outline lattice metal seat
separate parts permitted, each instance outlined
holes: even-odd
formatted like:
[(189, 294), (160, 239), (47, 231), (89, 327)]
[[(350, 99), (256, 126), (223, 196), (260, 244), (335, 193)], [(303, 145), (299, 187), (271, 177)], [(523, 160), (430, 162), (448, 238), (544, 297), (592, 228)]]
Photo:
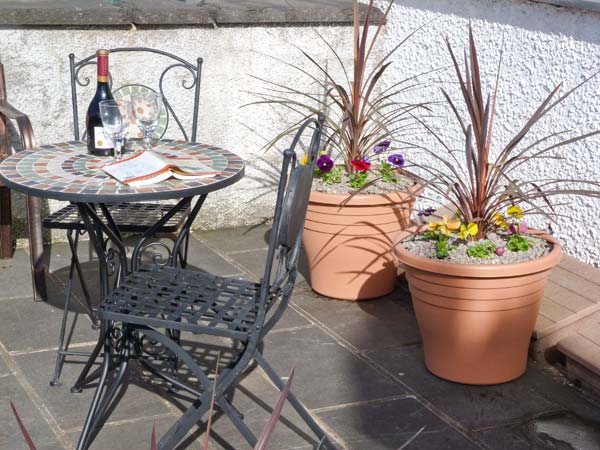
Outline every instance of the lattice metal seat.
[[(113, 205), (107, 205), (120, 231), (125, 232), (138, 233), (142, 233), (155, 224), (174, 207), (169, 205), (150, 203), (121, 203)], [(43, 226), (49, 229), (59, 229), (68, 230), (85, 231), (85, 227), (75, 204), (71, 204), (45, 217), (43, 221)], [(170, 218), (168, 222), (160, 227), (156, 232), (163, 233), (173, 233), (179, 230), (185, 219), (188, 209), (180, 206), (174, 216)]]
[(144, 267), (127, 278), (99, 308), (99, 318), (177, 330), (199, 332), (244, 340), (257, 319), (258, 303), (261, 285), (253, 282), (240, 279), (222, 277), (202, 272), (153, 265)]

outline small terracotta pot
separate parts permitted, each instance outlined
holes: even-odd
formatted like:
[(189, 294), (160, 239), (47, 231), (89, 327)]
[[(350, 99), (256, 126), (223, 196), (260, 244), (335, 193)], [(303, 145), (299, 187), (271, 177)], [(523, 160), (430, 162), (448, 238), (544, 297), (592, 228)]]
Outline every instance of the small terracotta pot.
[(391, 252), (394, 235), (409, 226), (411, 211), (419, 184), (405, 192), (397, 192), (380, 195), (367, 194), (354, 196), (316, 192), (311, 193), (303, 237), (303, 242), (309, 265), (311, 286), (316, 292), (329, 297), (348, 300), (363, 300), (379, 297), (390, 293), (394, 288), (397, 271), (395, 260)]
[(534, 231), (530, 232), (554, 244), (548, 255), (531, 261), (504, 265), (475, 265), (451, 263), (414, 255), (398, 243), (412, 233), (418, 232), (423, 229), (414, 227), (398, 234), (395, 241), (394, 252), (400, 264), (405, 270), (417, 319), (423, 340), (426, 367), (434, 374), (448, 380), (468, 384), (496, 384), (510, 381), (522, 375), (526, 369), (529, 344), (550, 270), (561, 260), (561, 248), (559, 243), (553, 236)]

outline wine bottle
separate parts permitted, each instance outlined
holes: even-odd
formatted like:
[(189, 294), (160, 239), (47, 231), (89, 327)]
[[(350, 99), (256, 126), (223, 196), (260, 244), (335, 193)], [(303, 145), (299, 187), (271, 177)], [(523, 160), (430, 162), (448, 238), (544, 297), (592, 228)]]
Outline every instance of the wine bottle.
[(87, 148), (89, 153), (98, 156), (109, 156), (114, 154), (114, 143), (111, 135), (104, 129), (101, 118), (100, 113), (99, 103), (104, 100), (113, 100), (113, 96), (110, 89), (108, 64), (109, 50), (98, 50), (96, 54), (97, 56), (97, 90), (88, 108), (86, 119)]

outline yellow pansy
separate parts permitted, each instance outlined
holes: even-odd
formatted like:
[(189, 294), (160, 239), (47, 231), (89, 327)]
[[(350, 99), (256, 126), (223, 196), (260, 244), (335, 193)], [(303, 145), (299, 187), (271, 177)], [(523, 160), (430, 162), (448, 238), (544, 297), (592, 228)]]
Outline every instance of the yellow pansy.
[(502, 229), (506, 229), (508, 226), (506, 219), (502, 213), (498, 212), (496, 212), (493, 216), (493, 220), (496, 226), (500, 227)]
[(306, 154), (302, 159), (300, 163), (302, 165), (306, 165), (308, 162), (308, 154)]
[(477, 224), (476, 223), (472, 223), (466, 226), (463, 223), (460, 228), (460, 238), (464, 240), (468, 238), (470, 236), (474, 236), (478, 233), (479, 229)]
[(507, 214), (511, 217), (518, 220), (522, 219), (524, 216), (524, 212), (519, 206), (515, 205), (512, 206), (507, 209)]
[(444, 216), (442, 221), (438, 222), (431, 222), (429, 225), (430, 230), (434, 231), (438, 231), (444, 235), (448, 235), (455, 231), (459, 229), (460, 225), (460, 221), (454, 221), (449, 219), (448, 216)]

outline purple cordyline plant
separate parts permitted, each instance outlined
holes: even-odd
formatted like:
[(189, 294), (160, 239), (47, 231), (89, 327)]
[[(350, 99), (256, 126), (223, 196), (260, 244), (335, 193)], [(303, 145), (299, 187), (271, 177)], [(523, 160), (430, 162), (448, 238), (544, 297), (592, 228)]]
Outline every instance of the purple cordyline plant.
[(552, 153), (563, 147), (599, 134), (600, 130), (595, 130), (572, 137), (565, 137), (565, 131), (558, 131), (526, 144), (525, 138), (536, 124), (580, 87), (596, 76), (597, 72), (563, 94), (558, 94), (562, 84), (555, 87), (518, 132), (498, 153), (496, 158), (492, 158), (490, 153), (496, 116), (496, 106), (502, 61), (501, 50), (493, 92), (486, 96), (483, 91), (480, 66), (472, 27), (469, 23), (469, 49), (465, 52), (464, 71), (461, 66), (448, 39), (446, 43), (466, 108), (467, 114), (465, 118), (446, 91), (442, 88), (442, 93), (455, 116), (465, 138), (464, 160), (460, 160), (458, 154), (450, 148), (433, 128), (420, 119), (416, 118), (448, 152), (440, 152), (439, 148), (433, 149), (418, 147), (426, 152), (429, 162), (412, 164), (426, 174), (421, 179), (423, 185), (445, 200), (442, 204), (449, 203), (464, 224), (477, 224), (479, 230), (473, 238), (478, 241), (498, 229), (497, 216), (513, 205), (519, 205), (525, 214), (541, 215), (553, 223), (564, 216), (557, 213), (553, 199), (567, 195), (600, 197), (600, 182), (567, 177), (527, 179), (523, 166), (533, 161), (545, 161), (561, 157)]
[[(317, 31), (317, 35), (333, 55), (333, 60), (338, 62), (343, 75), (341, 79), (336, 78), (337, 71), (324, 66), (302, 48), (296, 48), (309, 63), (308, 66), (273, 58), (279, 62), (297, 71), (307, 79), (306, 85), (318, 86), (318, 93), (260, 78), (267, 86), (267, 92), (253, 93), (260, 98), (248, 105), (268, 104), (284, 109), (286, 113), (296, 114), (299, 118), (290, 127), (267, 143), (266, 148), (271, 148), (281, 140), (294, 133), (307, 118), (319, 112), (324, 112), (326, 120), (323, 132), (327, 153), (342, 164), (347, 174), (351, 175), (362, 171), (363, 165), (356, 165), (357, 161), (365, 162), (369, 157), (387, 152), (392, 142), (408, 147), (403, 137), (412, 134), (419, 126), (414, 117), (422, 111), (429, 111), (428, 102), (411, 103), (401, 99), (402, 95), (422, 84), (416, 76), (396, 80), (389, 86), (380, 86), (385, 74), (392, 63), (391, 58), (421, 27), (414, 30), (392, 47), (381, 59), (373, 60), (378, 39), (382, 36), (384, 25), (395, 2), (389, 0), (377, 25), (372, 25), (373, 18), (376, 13), (375, 0), (370, 0), (364, 7), (354, 0), (353, 65), (347, 68), (337, 50)], [(364, 21), (359, 20), (361, 7), (365, 11)]]

